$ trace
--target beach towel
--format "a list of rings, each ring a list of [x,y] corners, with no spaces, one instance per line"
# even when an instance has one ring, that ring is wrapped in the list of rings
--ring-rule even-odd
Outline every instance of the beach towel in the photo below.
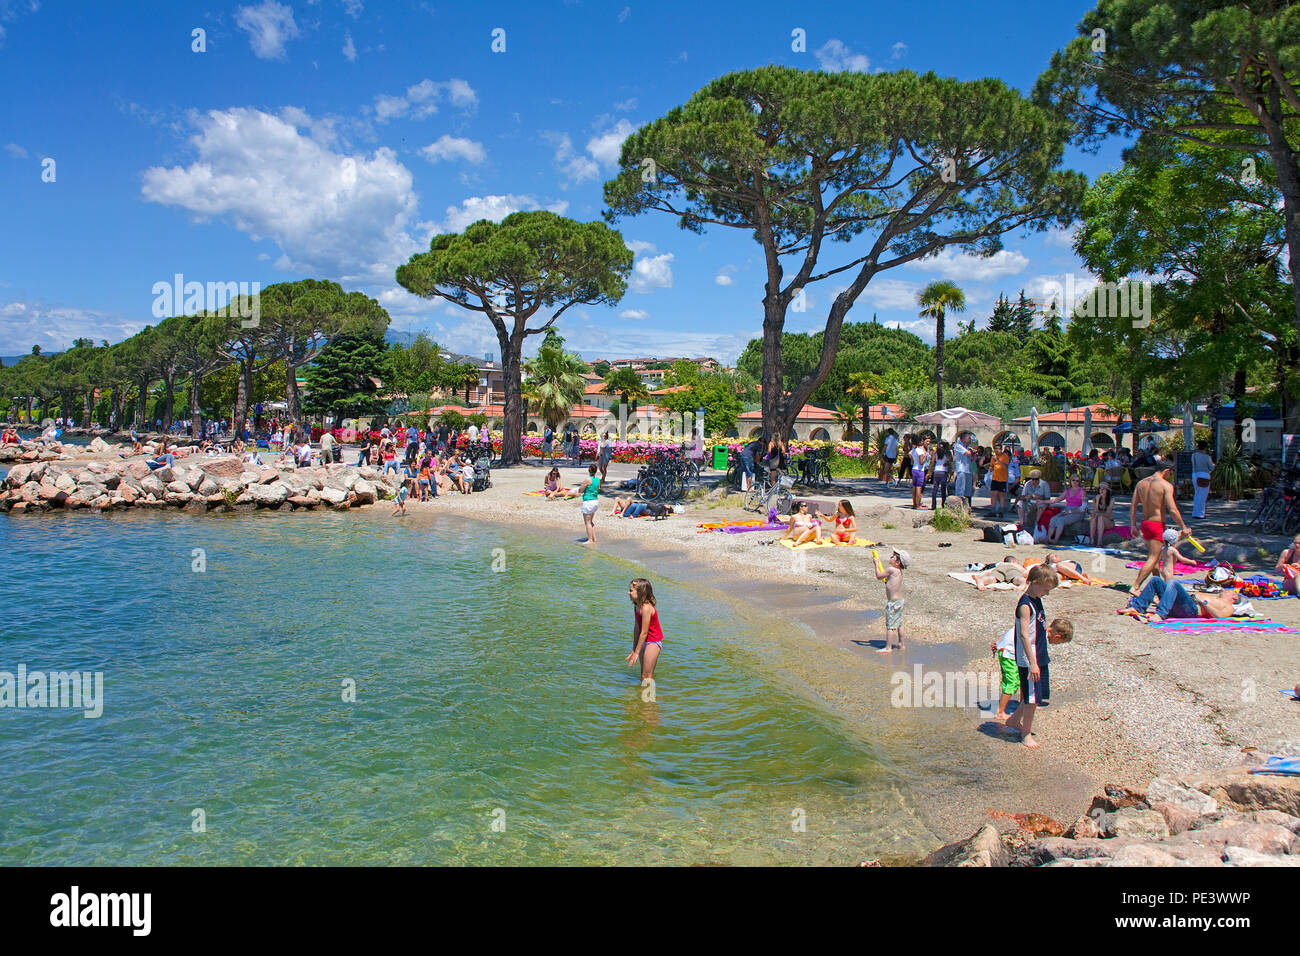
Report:
[[[1211,570],[1214,566],[1199,564],[1188,564],[1181,562],[1175,562],[1175,574],[1198,574],[1203,575]],[[1143,567],[1144,561],[1128,561],[1124,567],[1131,569],[1139,569]],[[1220,565],[1240,570],[1246,569],[1246,565],[1231,565],[1223,563]]]
[[[1253,768],[1248,772],[1252,774],[1272,774],[1290,776],[1300,776],[1300,757],[1294,756],[1287,756],[1275,755],[1267,758],[1266,764],[1262,766]]]
[[[1300,697],[1297,697],[1294,688],[1285,688],[1278,691],[1293,700],[1300,700]]]
[[[705,522],[697,524],[697,532],[704,533],[741,527],[753,529],[770,523],[760,519],[750,519],[752,520]]]
[[[745,533],[757,531],[778,530],[782,530],[787,527],[787,523],[777,522],[773,523],[769,522],[750,526],[721,528],[716,530],[731,534]]]
[[[800,550],[814,548],[824,548],[838,546],[867,547],[877,547],[880,543],[860,539],[852,544],[831,541],[825,537],[820,543],[814,542],[808,542],[797,547]],[[781,538],[778,543],[788,548],[796,549],[792,538]]]
[[[1300,631],[1272,620],[1261,618],[1206,619],[1202,618],[1176,619],[1172,618],[1165,620],[1153,620],[1144,623],[1163,631],[1177,633],[1259,632],[1292,633],[1300,633]]]
[[[1095,554],[1102,554],[1111,556],[1124,557],[1130,556],[1127,550],[1086,545],[1070,544],[1066,544],[1062,542],[1054,547],[1059,550],[1069,550]],[[1141,567],[1140,563],[1136,566]]]
[[[949,572],[948,576],[969,585],[977,587],[974,574],[967,572]],[[986,586],[988,590],[1017,590],[1016,586],[1005,582],[997,582]]]

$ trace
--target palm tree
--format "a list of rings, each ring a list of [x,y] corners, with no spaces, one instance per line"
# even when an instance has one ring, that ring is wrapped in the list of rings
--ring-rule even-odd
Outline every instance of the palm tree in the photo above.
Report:
[[[879,373],[868,372],[855,372],[850,375],[850,383],[846,388],[846,394],[860,402],[863,422],[862,437],[863,458],[870,455],[870,413],[871,405],[878,402],[888,393]]]
[[[629,414],[635,413],[637,402],[649,399],[649,392],[638,374],[631,368],[612,369],[606,376],[603,391],[610,395],[621,395],[622,401],[629,405]]]
[[[523,397],[533,406],[553,430],[570,417],[573,406],[582,400],[587,382],[581,375],[587,367],[576,354],[566,353],[560,348],[543,345],[536,357],[523,363],[526,380],[523,387]]]
[[[956,284],[946,280],[938,280],[927,285],[917,297],[918,304],[922,307],[919,314],[924,317],[934,317],[936,325],[935,366],[936,398],[938,409],[944,408],[943,390],[945,319],[947,312],[960,313],[965,311],[966,305],[964,294]]]

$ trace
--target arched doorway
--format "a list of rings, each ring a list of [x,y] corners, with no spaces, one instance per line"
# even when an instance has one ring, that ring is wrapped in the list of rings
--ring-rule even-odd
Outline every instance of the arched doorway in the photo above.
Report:
[[[810,435],[810,440],[830,441],[831,439],[830,433],[824,428],[815,428]]]
[[[1039,437],[1039,447],[1049,447],[1055,450],[1059,449],[1063,450],[1066,445],[1065,438],[1058,432],[1050,431],[1043,434]]]

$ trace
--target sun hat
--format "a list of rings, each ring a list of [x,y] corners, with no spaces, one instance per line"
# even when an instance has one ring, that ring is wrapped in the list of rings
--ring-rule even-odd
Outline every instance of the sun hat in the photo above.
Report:
[[[905,569],[910,566],[910,556],[906,550],[896,548],[892,550],[891,554],[898,556],[901,568]]]
[[[1172,544],[1178,540],[1180,536],[1180,534],[1178,530],[1170,528],[1165,530],[1163,534],[1163,538],[1164,542]]]
[[[1042,474],[1040,469],[1036,468],[1029,471],[1028,476],[1031,479],[1037,479],[1041,478]]]

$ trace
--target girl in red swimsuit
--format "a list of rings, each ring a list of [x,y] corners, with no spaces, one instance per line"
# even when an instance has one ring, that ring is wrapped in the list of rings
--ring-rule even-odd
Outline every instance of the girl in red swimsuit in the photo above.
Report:
[[[663,637],[652,586],[648,579],[638,578],[631,581],[628,594],[634,608],[633,650],[625,659],[629,666],[633,666],[639,658],[641,665],[641,686],[653,686],[653,674],[662,646]]]
[[[855,544],[857,528],[855,513],[851,504],[848,500],[843,499],[839,501],[834,519],[835,529],[833,537],[836,542],[846,544]]]

